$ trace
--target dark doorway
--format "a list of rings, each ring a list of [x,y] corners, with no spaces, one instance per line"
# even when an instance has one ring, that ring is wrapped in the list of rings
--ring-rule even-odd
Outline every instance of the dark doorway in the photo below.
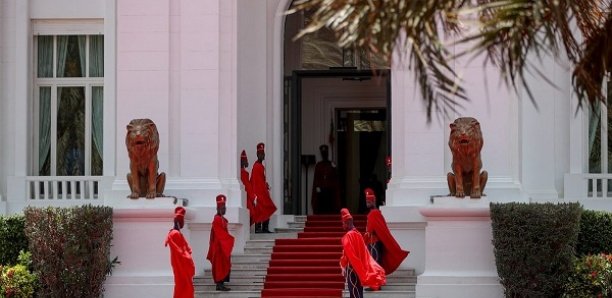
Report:
[[[350,209],[354,213],[364,214],[366,210],[363,191],[367,187],[373,188],[380,202],[384,201],[384,189],[383,182],[386,176],[385,159],[389,152],[386,129],[387,125],[387,108],[353,108],[351,109],[337,109],[336,113],[338,145],[338,169],[343,187],[343,206]]]
[[[285,80],[284,120],[283,134],[284,138],[284,214],[309,214],[314,167],[313,154],[318,162],[321,158],[318,149],[322,143],[331,146],[330,158],[337,166],[342,184],[342,207],[348,207],[353,212],[360,212],[360,197],[363,187],[375,177],[384,184],[385,175],[384,161],[386,156],[390,155],[390,122],[390,72],[386,70],[362,70],[341,68],[326,70],[298,70]]]

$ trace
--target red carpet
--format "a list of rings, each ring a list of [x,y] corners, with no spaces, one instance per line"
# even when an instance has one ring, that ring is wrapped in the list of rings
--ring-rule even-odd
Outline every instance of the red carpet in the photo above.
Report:
[[[277,298],[286,297],[341,297],[345,284],[339,264],[342,248],[340,240],[344,233],[339,215],[313,215],[307,217],[306,225],[303,232],[298,233],[298,239],[276,239],[261,295],[262,298],[271,297]],[[365,230],[366,217],[362,215],[354,215],[355,226],[361,231]]]

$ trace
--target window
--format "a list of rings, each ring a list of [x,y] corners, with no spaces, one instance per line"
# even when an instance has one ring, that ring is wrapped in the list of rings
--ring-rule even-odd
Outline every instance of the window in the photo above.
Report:
[[[589,155],[588,166],[589,173],[600,173],[607,174],[612,173],[612,85],[612,81],[609,74],[605,79],[604,90],[606,97],[605,103],[599,103],[600,109],[589,109],[589,122],[588,145]],[[596,192],[601,192],[602,185],[600,180],[598,180]],[[612,191],[612,183],[607,183],[608,187],[608,192]],[[589,192],[593,191],[591,184],[589,182]]]
[[[70,176],[103,175],[103,119],[104,39],[103,35],[40,35],[35,37],[34,44],[35,67],[34,72],[34,123],[35,133],[34,172],[41,176]]]

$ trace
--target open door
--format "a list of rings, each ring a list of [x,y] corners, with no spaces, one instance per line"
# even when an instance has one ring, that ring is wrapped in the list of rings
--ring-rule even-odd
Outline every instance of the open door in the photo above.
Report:
[[[337,166],[342,184],[342,205],[351,209],[352,212],[359,212],[360,193],[364,186],[375,177],[383,183],[385,178],[384,160],[390,153],[390,82],[390,72],[386,70],[362,70],[341,68],[337,69],[309,71],[308,70],[294,71],[291,79],[285,79],[284,128],[284,214],[312,214],[311,203],[314,163],[321,159],[318,149],[320,145],[327,144],[330,148],[330,158]],[[379,196],[384,196],[384,189]]]

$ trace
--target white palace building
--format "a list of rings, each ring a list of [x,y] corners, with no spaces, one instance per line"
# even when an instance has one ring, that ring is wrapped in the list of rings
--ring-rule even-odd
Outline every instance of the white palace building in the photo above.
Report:
[[[168,248],[162,244],[172,224],[174,203],[171,197],[128,199],[129,160],[125,142],[126,126],[132,119],[148,118],[154,121],[160,134],[159,168],[167,177],[164,195],[188,199],[185,234],[193,247],[198,276],[211,266],[205,259],[216,194],[227,194],[230,232],[237,237],[233,254],[241,254],[251,233],[244,192],[239,179],[239,155],[245,148],[252,166],[257,142],[266,143],[266,175],[278,211],[272,216],[270,228],[286,228],[295,215],[309,214],[314,159],[319,160],[319,145],[328,144],[343,181],[343,204],[355,212],[360,212],[360,190],[366,185],[384,185],[387,178],[386,157],[392,156],[391,178],[383,194],[386,203],[381,209],[400,245],[412,253],[400,267],[416,269],[416,297],[493,297],[502,295],[494,263],[488,207],[490,202],[580,202],[589,209],[612,209],[608,110],[603,104],[599,116],[587,109],[577,110],[577,101],[572,92],[568,62],[544,58],[539,69],[555,86],[538,77],[529,78],[537,107],[532,103],[524,90],[512,91],[499,82],[499,71],[478,61],[456,61],[453,65],[464,81],[469,99],[447,118],[435,113],[429,123],[423,100],[410,70],[399,62],[389,66],[362,52],[338,49],[328,31],[296,41],[292,39],[310,16],[303,14],[285,15],[292,0],[0,0],[0,215],[18,214],[27,206],[66,206],[96,204],[114,207],[114,237],[112,251],[122,262],[107,279],[105,297],[170,297],[173,287]],[[483,199],[448,198],[447,178],[452,158],[448,145],[449,125],[455,118],[466,116],[479,119],[484,141],[482,152],[483,168],[490,174]]]

